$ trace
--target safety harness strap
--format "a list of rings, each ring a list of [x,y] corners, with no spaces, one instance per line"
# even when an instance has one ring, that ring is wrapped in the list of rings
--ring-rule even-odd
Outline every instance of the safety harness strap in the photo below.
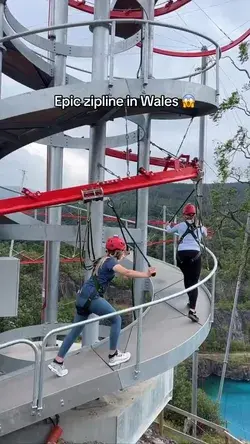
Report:
[[[96,291],[98,292],[101,297],[103,297],[104,293],[103,287],[100,284],[96,275],[94,274],[95,272],[96,267],[101,259],[102,258],[98,258],[94,263],[93,266],[92,277],[95,287]]]
[[[190,258],[190,262],[192,262],[192,263],[199,259],[201,255],[201,254],[200,250],[199,253],[198,251],[196,256],[191,259]],[[181,260],[179,253],[178,251],[176,256],[180,264],[181,264],[185,261]]]
[[[178,245],[183,242],[184,238],[189,234],[191,234],[194,239],[198,244],[200,247],[200,243],[198,238],[195,232],[195,229],[199,228],[197,227],[196,227],[192,224],[190,224],[186,221],[185,221],[187,228],[183,235],[182,235],[178,241]]]

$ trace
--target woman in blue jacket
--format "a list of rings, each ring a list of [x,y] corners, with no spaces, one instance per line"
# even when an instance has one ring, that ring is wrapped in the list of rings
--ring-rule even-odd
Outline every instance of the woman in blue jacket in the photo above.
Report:
[[[109,302],[104,299],[104,295],[110,283],[117,273],[123,276],[133,278],[147,278],[155,275],[156,269],[152,267],[146,272],[141,272],[133,270],[127,269],[118,263],[125,257],[126,243],[116,235],[107,239],[106,246],[106,255],[98,260],[91,277],[86,281],[81,289],[77,294],[76,303],[76,312],[74,320],[75,323],[80,322],[87,319],[90,314],[93,313],[99,316],[115,312],[116,311]],[[129,360],[131,356],[130,352],[120,352],[117,347],[121,328],[121,319],[120,315],[116,315],[111,318],[109,362],[109,366],[116,366]],[[54,361],[48,366],[51,371],[60,377],[67,375],[68,371],[64,366],[64,359],[68,351],[81,333],[85,326],[75,326],[65,338]]]

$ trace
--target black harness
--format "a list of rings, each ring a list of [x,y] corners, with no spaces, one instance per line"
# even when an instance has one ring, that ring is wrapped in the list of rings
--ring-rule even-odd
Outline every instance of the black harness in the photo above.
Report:
[[[192,236],[199,246],[200,248],[200,242],[195,232],[196,228],[197,229],[201,227],[196,227],[194,223],[190,224],[186,221],[185,221],[187,228],[183,235],[182,235],[178,241],[178,245],[180,245],[183,241],[185,237],[189,234],[193,235]],[[194,261],[198,260],[201,255],[201,251],[199,251],[195,257],[190,260],[192,262],[196,262]],[[183,263],[183,261],[181,260],[179,255],[177,251],[177,257],[180,263]]]
[[[87,300],[83,307],[76,305],[76,310],[78,315],[83,316],[89,316],[91,313],[89,309],[90,305],[92,301],[92,297],[90,296]],[[100,285],[98,280],[94,272],[98,263],[101,259],[101,257],[94,262],[94,268],[92,273],[92,277],[97,293],[101,296],[99,297],[104,297],[104,290],[102,286]]]

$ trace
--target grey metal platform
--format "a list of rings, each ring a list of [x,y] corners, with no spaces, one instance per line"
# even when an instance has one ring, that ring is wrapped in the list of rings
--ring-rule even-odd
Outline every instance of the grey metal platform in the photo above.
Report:
[[[79,352],[75,352],[67,358],[66,363],[70,373],[64,378],[58,378],[47,369],[45,377],[44,392],[44,406],[40,416],[31,416],[31,409],[33,378],[33,365],[15,373],[0,377],[0,422],[2,435],[7,434],[55,414],[63,412],[99,397],[131,386],[160,374],[172,368],[192,354],[206,338],[210,329],[210,300],[207,290],[200,288],[197,309],[200,319],[198,324],[192,323],[187,316],[187,297],[184,295],[168,303],[164,302],[148,309],[144,314],[143,323],[142,348],[140,372],[136,379],[134,373],[137,332],[136,322],[125,328],[122,332],[119,346],[121,350],[129,350],[132,354],[131,360],[115,369],[110,368],[107,362],[108,346],[108,339],[103,340],[93,348],[84,348]],[[150,258],[152,265],[157,267],[157,276],[154,280],[155,293],[167,286],[172,285],[155,296],[164,297],[182,289],[182,282],[173,284],[181,279],[181,273],[174,267],[157,260]]]
[[[54,95],[60,95],[68,98],[71,94],[75,97],[88,97],[92,95],[99,97],[110,93],[108,86],[107,82],[90,83],[70,85],[26,93],[2,100],[0,112],[0,159],[19,148],[43,138],[64,131],[86,125],[92,125],[104,118],[112,111],[112,118],[124,117],[125,113],[124,107],[104,107],[94,110],[91,106],[71,107],[64,109],[54,107]],[[187,85],[196,99],[195,108],[169,107],[148,106],[144,108],[142,105],[127,107],[127,112],[129,116],[151,112],[152,118],[157,117],[172,119],[206,115],[216,110],[216,91],[209,87],[181,81],[150,79],[145,93],[150,96],[161,97],[161,95],[168,97],[181,99],[187,92]],[[142,81],[138,79],[116,79],[112,91],[112,98],[124,98],[128,95],[139,99],[142,92]]]

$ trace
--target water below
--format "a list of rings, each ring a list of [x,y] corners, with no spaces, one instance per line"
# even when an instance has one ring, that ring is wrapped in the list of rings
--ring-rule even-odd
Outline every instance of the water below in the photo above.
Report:
[[[225,380],[221,404],[221,415],[224,420],[228,422],[227,425],[228,431],[237,438],[250,441],[250,382],[241,382],[229,380]],[[211,376],[202,383],[202,387],[209,397],[215,401],[216,401],[218,393],[220,378],[215,376]]]

